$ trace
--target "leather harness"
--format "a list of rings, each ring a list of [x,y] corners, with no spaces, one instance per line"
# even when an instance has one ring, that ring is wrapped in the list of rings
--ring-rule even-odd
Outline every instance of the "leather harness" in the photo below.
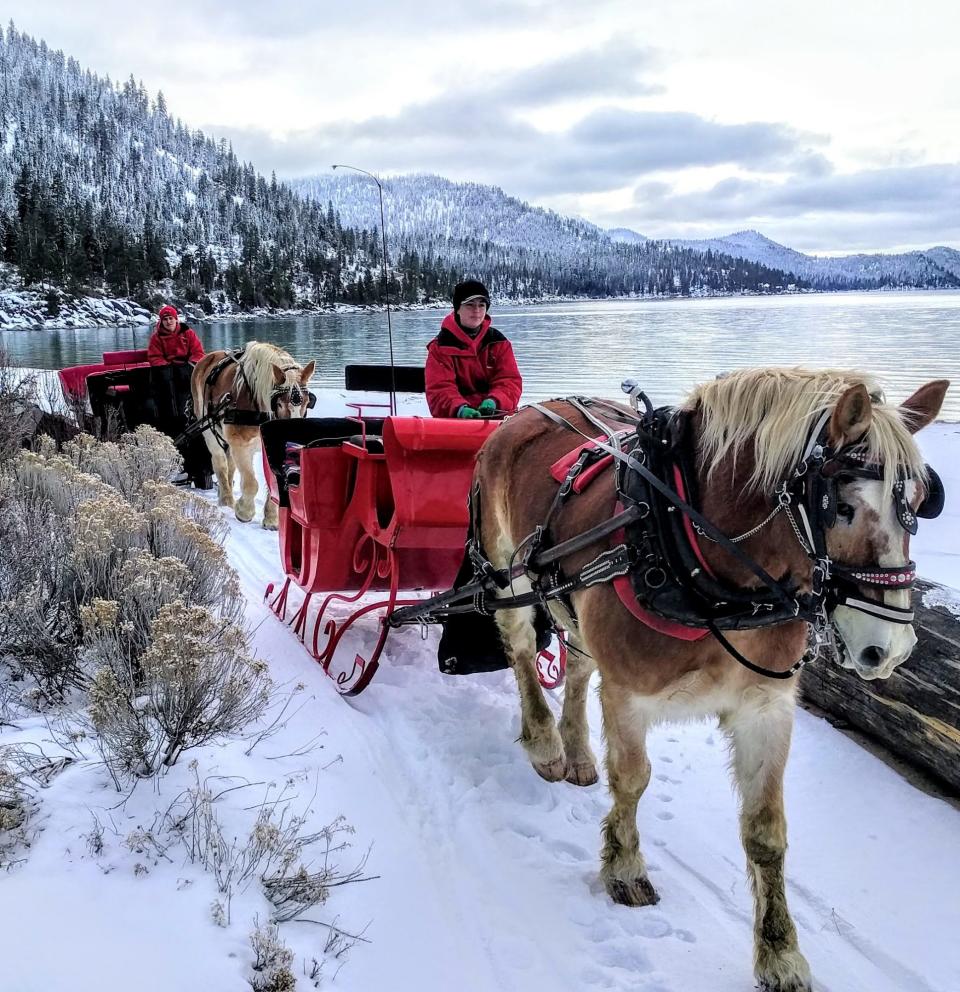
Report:
[[[246,377],[242,361],[244,349],[227,354],[209,370],[204,380],[204,391],[206,398],[206,414],[201,418],[195,419],[175,441],[177,445],[209,429],[220,448],[226,453],[229,446],[222,432],[222,425],[258,427],[276,417],[280,397],[289,392],[291,404],[298,405],[302,402],[303,396],[307,395],[307,408],[312,409],[316,403],[316,395],[299,384],[285,385],[274,388],[270,395],[270,410],[265,412],[252,407],[238,405],[244,389],[252,403],[256,403],[253,391]],[[235,394],[227,392],[215,403],[211,403],[212,389],[222,372],[233,363],[239,366],[233,383],[240,382]],[[287,372],[299,368],[296,364],[283,367],[282,371]],[[188,413],[193,413],[191,403]]]
[[[614,582],[622,599],[628,587],[643,612],[690,630],[707,630],[741,664],[758,674],[777,679],[789,678],[802,666],[804,658],[784,672],[767,669],[745,658],[726,638],[722,631],[755,629],[795,620],[808,621],[818,638],[824,635],[831,614],[840,605],[896,623],[911,624],[914,612],[863,597],[859,588],[911,589],[915,578],[915,562],[895,566],[848,566],[832,560],[826,550],[826,531],[836,522],[838,485],[841,478],[882,479],[884,466],[869,463],[859,442],[834,450],[828,444],[829,413],[824,414],[810,433],[800,461],[776,489],[777,504],[761,525],[733,539],[722,533],[691,505],[697,500],[696,477],[690,464],[690,414],[671,408],[654,409],[643,392],[635,389],[637,416],[600,401],[574,397],[566,399],[601,436],[592,438],[565,418],[541,404],[530,404],[542,415],[585,439],[571,463],[544,520],[517,548],[508,568],[497,570],[479,548],[479,528],[473,525],[466,549],[474,570],[474,582],[393,613],[389,625],[439,622],[448,615],[475,610],[482,613],[561,600],[575,621],[570,594],[600,582]],[[550,524],[559,508],[610,462],[616,467],[617,506],[612,518],[561,544],[551,545]],[[790,576],[778,581],[738,546],[783,512],[812,566],[811,590],[803,593]],[[902,528],[916,534],[917,517],[936,517],[943,509],[944,487],[930,466],[925,501],[913,512],[905,493],[906,476],[894,481],[895,509]],[[713,576],[699,547],[699,537],[718,544],[756,577],[756,587],[735,587]],[[561,560],[612,534],[617,543],[569,576],[560,569]],[[528,594],[502,595],[520,575],[526,575],[533,588]],[[600,410],[631,427],[616,432],[593,412]],[[471,514],[479,515],[479,491],[471,493]]]

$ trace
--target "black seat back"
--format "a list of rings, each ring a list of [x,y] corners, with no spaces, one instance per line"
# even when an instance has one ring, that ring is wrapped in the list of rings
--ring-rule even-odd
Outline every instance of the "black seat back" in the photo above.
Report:
[[[397,392],[408,393],[425,393],[425,379],[424,368],[419,366],[396,366],[368,364],[353,364],[345,366],[345,386],[348,391],[364,391],[387,392],[394,388]]]

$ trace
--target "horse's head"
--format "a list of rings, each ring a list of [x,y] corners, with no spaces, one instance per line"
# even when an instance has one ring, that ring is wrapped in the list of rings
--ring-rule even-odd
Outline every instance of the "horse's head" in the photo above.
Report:
[[[840,663],[865,679],[885,678],[909,657],[917,638],[912,628],[911,597],[914,569],[909,550],[910,535],[917,532],[917,516],[937,516],[943,504],[943,491],[938,477],[923,461],[912,435],[935,419],[940,409],[948,383],[939,379],[920,388],[897,410],[875,406],[863,384],[852,386],[838,400],[825,426],[828,455],[815,482],[826,547],[831,564],[831,618],[837,638]]]
[[[306,387],[315,369],[315,362],[311,361],[305,367],[296,366],[282,367],[272,364],[274,386],[271,395],[271,412],[276,419],[294,419],[306,417],[307,411],[315,404],[315,398]]]

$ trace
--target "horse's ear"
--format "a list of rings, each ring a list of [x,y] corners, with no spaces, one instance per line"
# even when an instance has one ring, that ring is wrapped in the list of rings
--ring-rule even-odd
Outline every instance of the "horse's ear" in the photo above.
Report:
[[[305,385],[310,379],[315,369],[315,361],[311,360],[301,371],[300,376],[300,382]]]
[[[286,380],[286,375],[283,369],[274,364],[271,365],[275,385],[279,386],[284,384]]]
[[[949,380],[934,380],[921,387],[901,404],[900,410],[902,419],[910,432],[915,433],[928,425],[935,419],[941,408],[946,391],[950,384]]]
[[[862,383],[847,389],[838,401],[832,415],[829,430],[829,442],[835,449],[859,440],[869,427],[872,417],[872,404],[866,388]]]

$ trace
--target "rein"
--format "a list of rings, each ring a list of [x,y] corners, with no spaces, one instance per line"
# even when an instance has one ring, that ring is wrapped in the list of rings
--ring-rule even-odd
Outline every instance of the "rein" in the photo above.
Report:
[[[805,662],[803,657],[786,671],[772,671],[745,658],[722,633],[722,629],[754,629],[798,619],[811,623],[819,640],[834,610],[841,605],[890,622],[909,625],[914,612],[862,597],[858,587],[909,591],[917,571],[913,561],[897,566],[849,566],[831,560],[826,548],[826,532],[836,521],[838,479],[845,477],[881,479],[883,466],[868,465],[858,442],[835,451],[827,445],[830,413],[825,413],[812,429],[797,467],[776,489],[777,505],[759,525],[733,538],[724,535],[653,469],[653,463],[666,465],[679,447],[677,436],[680,424],[675,411],[655,411],[645,394],[629,382],[637,413],[635,417],[612,405],[575,397],[566,400],[607,440],[593,437],[542,404],[531,404],[541,415],[590,442],[568,471],[544,521],[518,547],[515,556],[523,549],[521,562],[499,571],[483,554],[476,534],[467,548],[476,579],[465,586],[392,613],[388,624],[439,622],[445,616],[475,610],[482,613],[546,603],[586,587],[630,574],[636,595],[657,614],[685,625],[706,627],[725,650],[743,666],[768,678],[790,679]],[[573,492],[575,478],[599,456],[610,456],[616,464],[618,498],[626,507],[609,520],[545,550],[552,517]],[[775,578],[737,545],[760,531],[780,513],[785,513],[798,542],[812,564],[811,592],[801,593]],[[705,573],[693,532],[716,543],[758,579],[762,589],[730,589]],[[927,465],[931,485],[919,509],[913,512],[905,495],[905,477],[894,485],[897,519],[908,533],[916,533],[918,516],[936,516],[943,507],[943,490],[938,475]],[[628,540],[598,555],[571,577],[563,577],[556,563],[622,528]],[[601,408],[633,429],[616,433],[588,407]],[[523,574],[531,580],[532,591],[503,597],[501,593]],[[677,517],[689,521],[686,552],[678,534]],[[620,446],[629,432],[637,438],[635,446],[626,452]],[[674,469],[680,487],[682,470]]]

